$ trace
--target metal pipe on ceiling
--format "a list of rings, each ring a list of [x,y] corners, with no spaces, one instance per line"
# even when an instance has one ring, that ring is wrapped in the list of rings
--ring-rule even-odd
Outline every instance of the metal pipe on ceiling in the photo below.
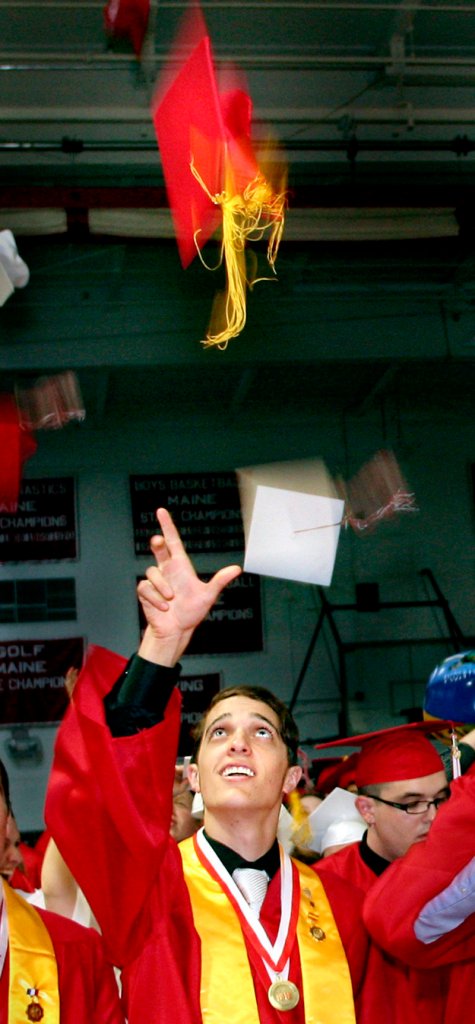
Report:
[[[466,125],[475,126],[475,106],[444,108],[417,107],[409,103],[391,108],[379,107],[364,107],[355,109],[349,104],[330,109],[324,107],[280,108],[256,107],[253,118],[253,128],[257,129],[262,125],[267,129],[268,125],[298,127],[299,134],[302,130],[315,130],[318,125],[337,125],[341,130],[343,119],[348,116],[359,131],[363,125],[391,125],[407,127],[410,120],[411,127],[432,126],[445,127]],[[81,108],[56,106],[49,111],[40,106],[35,107],[27,106],[8,108],[0,104],[0,122],[5,136],[7,124],[30,126],[38,124],[43,126],[51,124],[64,126],[79,125],[122,125],[122,131],[125,125],[145,127],[152,131],[150,112],[147,108],[122,106],[115,109],[99,106]],[[285,142],[285,135],[280,141]]]
[[[218,68],[222,62],[235,61],[248,70],[261,70],[270,69],[286,70],[305,68],[309,70],[322,68],[332,70],[391,70],[394,62],[389,54],[355,54],[351,55],[335,54],[303,54],[281,52],[272,54],[251,54],[222,48],[214,54]],[[53,52],[39,56],[37,52],[29,51],[18,52],[12,51],[8,57],[4,54],[0,61],[0,72],[61,71],[116,71],[122,68],[137,65],[131,54],[89,53],[83,56],[76,53],[67,54],[59,52]],[[474,56],[439,56],[406,56],[404,60],[404,71],[426,71],[433,68],[441,75],[452,69],[474,71]],[[151,62],[166,58],[174,63],[167,50],[156,47]]]
[[[345,152],[349,158],[356,158],[360,152],[450,152],[458,156],[466,156],[475,150],[475,141],[464,135],[448,140],[427,140],[405,139],[375,140],[360,140],[355,136],[348,139],[296,140],[288,140],[283,147],[286,152]],[[58,152],[67,155],[79,155],[88,153],[107,152],[113,153],[156,152],[157,148],[155,141],[117,141],[99,142],[65,137],[60,140],[49,141],[43,140],[30,141],[0,140],[0,152],[6,153],[33,152]],[[257,141],[256,148],[266,148],[266,142],[261,144]]]
[[[393,0],[393,2],[369,2],[369,0],[270,0],[266,5],[267,10],[278,9],[301,9],[329,11],[363,11],[371,13],[401,13],[401,0]],[[475,4],[432,2],[426,0],[421,8],[421,0],[406,0],[403,7],[404,13],[413,11],[419,13],[431,12],[452,14],[456,13],[475,14]],[[240,9],[258,9],[262,12],[262,0],[245,0],[237,5],[236,0],[201,0],[200,6],[205,10],[235,10],[238,5]],[[103,6],[102,0],[48,0],[48,9],[75,10],[88,10],[101,11]],[[0,0],[0,9],[29,10],[37,8],[44,8],[44,0]],[[183,11],[183,0],[160,0],[160,4],[153,4],[158,9]]]

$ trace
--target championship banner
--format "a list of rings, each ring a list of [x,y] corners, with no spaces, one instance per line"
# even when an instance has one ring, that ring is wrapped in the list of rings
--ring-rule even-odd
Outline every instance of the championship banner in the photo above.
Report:
[[[200,720],[207,709],[213,697],[221,689],[221,673],[210,673],[206,674],[180,677],[178,684],[182,697],[181,727],[178,751],[178,757],[185,757],[190,755],[193,747],[192,731]]]
[[[223,473],[179,474],[130,476],[130,484],[135,550],[135,555],[150,555],[150,538],[159,530],[156,518],[156,508],[166,507],[173,518],[188,554],[237,551],[242,552],[244,548],[244,539],[237,479],[235,472]]]
[[[5,725],[58,723],[63,718],[69,700],[64,683],[66,672],[71,668],[81,669],[83,659],[84,639],[76,637],[56,640],[13,640],[0,643],[0,724]]]
[[[10,562],[58,560],[76,560],[78,553],[75,499],[75,482],[73,477],[60,477],[58,478],[28,479],[21,482],[18,504],[15,509],[8,501],[0,505],[0,563]]]
[[[255,574],[244,572],[227,586],[221,593],[217,601],[206,618],[195,631],[183,657],[188,655],[248,653],[263,650],[262,618],[260,588],[260,577]],[[138,602],[140,630],[142,636],[146,624],[140,602]],[[199,572],[199,578],[207,582],[214,573]],[[136,577],[138,582],[144,577]]]

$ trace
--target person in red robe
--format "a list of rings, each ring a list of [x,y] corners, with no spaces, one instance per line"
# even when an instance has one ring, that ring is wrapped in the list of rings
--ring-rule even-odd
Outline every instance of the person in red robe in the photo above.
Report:
[[[41,888],[41,873],[44,855],[49,841],[49,835],[46,829],[42,831],[33,847],[22,841],[20,847],[25,868],[25,873],[29,882],[33,888]]]
[[[124,1017],[121,1009],[114,975],[105,958],[100,936],[55,914],[33,908],[4,880],[0,884],[0,1019],[3,1024],[16,1024],[20,1021],[42,1021],[46,1024],[124,1024]],[[0,782],[0,851],[7,846],[7,824],[10,817],[8,799]],[[5,771],[3,765],[0,774],[4,778]]]
[[[475,997],[475,777],[472,767],[467,774],[453,781],[451,798],[441,810],[426,839],[413,847],[404,858],[395,862],[372,888],[365,903],[365,922],[374,940],[392,956],[397,956],[401,961],[415,965],[431,977],[436,972],[450,970],[450,982],[443,1024],[455,1024],[470,1015]],[[398,899],[392,897],[397,891]]]
[[[26,873],[21,846],[21,837],[16,820],[12,812],[9,812],[7,820],[5,838],[5,842],[2,856],[0,860],[0,874],[9,881],[11,882],[12,876],[17,873],[21,877],[25,877]]]
[[[452,1020],[449,997],[452,981],[450,968],[443,967],[439,970],[422,970],[421,958],[413,957],[401,941],[393,942],[393,925],[397,917],[400,932],[408,933],[400,925],[411,902],[404,879],[412,856],[418,856],[421,870],[427,872],[431,862],[424,852],[439,818],[443,820],[450,806],[448,782],[440,755],[424,733],[434,728],[434,724],[423,722],[339,741],[347,746],[361,747],[355,774],[359,795],[356,801],[357,808],[368,824],[368,829],[360,843],[353,844],[317,864],[316,869],[325,882],[330,873],[346,879],[365,896],[365,909],[372,902],[375,892],[384,890],[384,898],[379,903],[378,927],[371,926],[371,941],[368,962],[368,978],[374,977],[378,983],[365,988],[361,1020],[371,1022],[379,1018],[387,1024],[446,1024]],[[383,929],[387,940],[380,942]]]
[[[275,1024],[284,1020],[291,1024],[354,1024],[354,993],[358,999],[366,958],[366,938],[361,919],[361,901],[340,878],[322,886],[312,869],[291,861],[275,841],[282,798],[296,785],[302,771],[296,763],[297,729],[285,705],[266,690],[244,687],[219,692],[203,723],[188,774],[194,790],[203,793],[204,829],[178,845],[169,834],[177,741],[180,727],[179,661],[193,633],[225,587],[241,570],[235,565],[219,571],[207,584],[198,579],[167,510],[156,513],[164,535],[152,540],[156,562],[137,589],[148,624],[139,651],[129,663],[111,652],[94,648],[77,683],[72,702],[59,731],[46,805],[46,821],[60,850],[96,914],[111,962],[121,967],[123,992],[129,1024],[138,1024],[151,1017],[158,1024]],[[243,868],[268,876],[260,910],[250,892],[248,903],[241,890]]]

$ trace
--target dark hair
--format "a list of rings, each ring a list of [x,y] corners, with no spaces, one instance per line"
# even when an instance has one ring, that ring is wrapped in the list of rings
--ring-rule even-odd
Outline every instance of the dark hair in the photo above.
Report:
[[[3,791],[4,796],[8,811],[11,812],[9,781],[8,775],[5,767],[2,761],[0,759],[0,785]]]
[[[369,784],[365,786],[358,787],[358,795],[370,797],[374,795],[377,796],[381,795],[384,788],[385,783]]]
[[[285,703],[264,687],[243,685],[241,686],[229,687],[215,694],[208,708],[204,713],[201,719],[192,731],[192,736],[194,743],[192,754],[192,761],[196,762],[204,733],[205,721],[210,711],[222,701],[235,696],[246,697],[266,704],[273,710],[279,721],[279,734],[287,748],[289,765],[297,764],[298,760],[299,735],[297,726],[291,713]]]

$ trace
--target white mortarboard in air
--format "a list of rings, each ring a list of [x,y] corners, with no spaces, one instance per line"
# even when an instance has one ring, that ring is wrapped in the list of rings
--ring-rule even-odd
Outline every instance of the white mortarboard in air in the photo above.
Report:
[[[312,833],[311,848],[322,854],[329,846],[343,845],[360,840],[367,827],[367,825],[355,806],[356,795],[346,790],[337,787],[312,811],[308,820]]]
[[[14,291],[14,287],[8,275],[1,262],[0,263],[0,306],[3,306],[6,301]]]
[[[15,240],[13,233],[8,229],[0,230],[0,306],[3,305],[16,288],[22,288],[28,283],[29,277],[29,270],[26,264],[19,255]]]
[[[20,256],[18,251],[13,233],[9,229],[5,229],[0,232],[0,261],[8,275],[14,288],[20,288],[25,287],[29,280],[29,270],[26,264]]]
[[[244,570],[258,574],[314,584],[329,585],[332,577],[344,508],[344,503],[338,496],[332,480],[321,460],[302,460],[237,469],[237,473],[246,546],[244,564]]]

